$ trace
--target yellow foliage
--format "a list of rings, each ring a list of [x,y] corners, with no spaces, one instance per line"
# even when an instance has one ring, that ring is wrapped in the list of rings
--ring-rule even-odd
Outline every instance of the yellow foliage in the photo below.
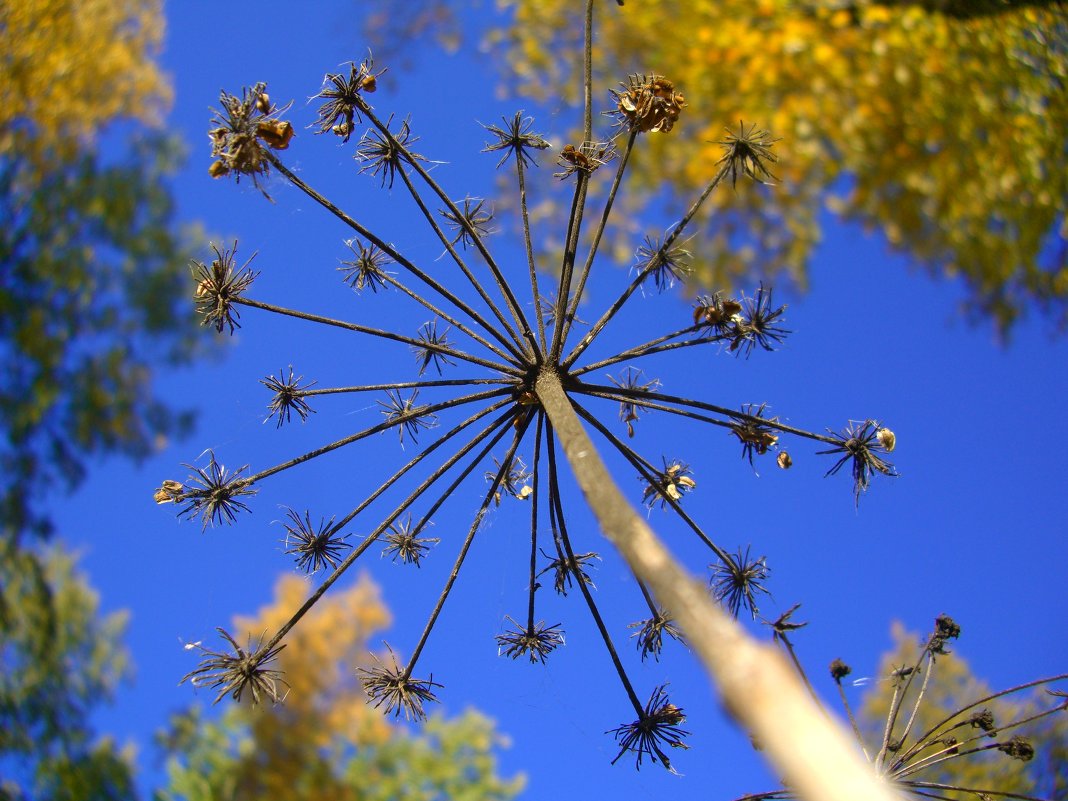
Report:
[[[12,152],[18,144],[22,153],[36,158],[47,151],[65,156],[92,141],[107,123],[123,116],[151,124],[161,122],[171,99],[170,84],[155,62],[164,32],[161,0],[0,0],[0,133],[0,156]],[[26,139],[33,143],[27,152]]]
[[[667,146],[649,136],[650,157],[639,152],[633,168],[646,191],[670,185],[681,206],[713,176],[724,128],[742,119],[780,137],[778,175],[782,183],[772,190],[713,193],[703,218],[708,230],[701,279],[718,286],[743,273],[784,274],[802,283],[820,230],[819,208],[836,193],[844,194],[834,209],[844,217],[881,228],[893,244],[907,250],[930,269],[965,276],[976,304],[1007,326],[1024,302],[1054,300],[1064,306],[1065,247],[1050,243],[1068,208],[1068,164],[1063,135],[1068,128],[1068,11],[1062,6],[1019,9],[961,20],[913,5],[860,0],[849,3],[785,0],[676,0],[597,7],[596,85],[608,88],[630,73],[655,72],[671,78],[690,104]],[[507,28],[491,32],[491,40],[505,53],[520,92],[548,101],[577,99],[576,65],[553,54],[580,52],[579,5],[569,0],[499,0],[498,5],[513,15]],[[716,238],[735,247],[709,251]]]
[[[366,574],[347,591],[336,590],[321,599],[286,636],[276,667],[282,670],[289,687],[284,704],[277,707],[250,710],[253,728],[261,742],[268,743],[282,733],[287,740],[317,748],[340,743],[370,745],[387,740],[391,728],[381,711],[370,709],[356,676],[356,666],[368,659],[368,637],[391,624],[391,616],[381,600],[379,589]],[[284,574],[276,583],[274,601],[251,618],[236,617],[233,624],[236,632],[248,632],[253,639],[277,631],[308,596],[310,589],[306,579],[294,574]]]

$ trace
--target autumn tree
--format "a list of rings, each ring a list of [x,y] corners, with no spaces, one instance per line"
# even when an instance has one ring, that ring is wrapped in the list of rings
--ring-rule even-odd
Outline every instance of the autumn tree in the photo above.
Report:
[[[520,792],[522,777],[506,779],[498,775],[493,751],[505,743],[488,719],[471,710],[451,720],[436,714],[418,733],[388,722],[369,705],[353,666],[367,663],[368,638],[389,624],[390,618],[372,581],[364,575],[355,585],[326,599],[315,607],[278,657],[277,666],[284,674],[284,703],[254,706],[247,694],[212,721],[198,705],[174,717],[161,742],[168,755],[168,785],[156,796],[166,801],[240,801],[244,799],[285,798],[297,801],[416,801],[460,798],[505,801]],[[253,618],[237,618],[233,629],[255,642],[262,632],[272,630],[285,620],[293,604],[301,601],[308,590],[304,581],[290,573],[277,581],[274,602]]]
[[[1028,306],[1040,308],[1062,326],[1068,319],[1068,162],[1062,136],[1068,124],[1068,12],[1060,2],[921,0],[681,0],[653,3],[634,0],[603,16],[597,63],[602,84],[629,73],[654,72],[671,77],[690,106],[677,135],[686,147],[660,146],[633,165],[636,190],[626,201],[632,211],[657,204],[667,189],[672,207],[699,190],[724,138],[724,121],[745,120],[780,136],[774,191],[752,185],[713,197],[698,218],[704,233],[697,273],[704,284],[718,289],[742,276],[788,277],[802,287],[818,276],[810,260],[830,215],[880,232],[889,244],[931,273],[964,282],[968,311],[991,318],[1004,333]],[[505,21],[486,34],[506,67],[504,81],[512,90],[540,101],[577,100],[567,61],[557,56],[578,46],[582,30],[579,5],[561,0],[504,0]],[[449,45],[460,35],[460,3],[425,0],[399,14],[385,8],[371,17],[372,36],[384,45],[399,42],[399,34],[436,33]],[[636,216],[629,213],[616,231],[617,257],[630,256]]]
[[[99,615],[99,598],[76,567],[75,559],[56,546],[40,552],[12,548],[9,543],[0,543],[0,777],[0,798],[9,801],[32,798],[42,801],[87,801],[104,798],[119,801],[135,798],[130,754],[110,738],[96,738],[87,720],[89,710],[110,698],[129,670],[128,654],[120,641],[127,617],[120,613]]]
[[[125,2],[118,0],[5,0],[0,5],[0,188],[0,409],[0,528],[7,539],[48,531],[49,521],[38,505],[52,486],[73,488],[84,474],[86,457],[104,452],[144,455],[164,436],[182,429],[189,420],[154,396],[151,381],[158,367],[184,362],[199,350],[190,338],[194,324],[182,297],[188,250],[197,237],[176,227],[167,177],[181,162],[181,147],[152,127],[161,124],[171,96],[168,81],[155,62],[163,32],[162,8],[156,0]],[[99,146],[105,138],[111,145],[106,156]],[[124,136],[113,130],[121,122]]]

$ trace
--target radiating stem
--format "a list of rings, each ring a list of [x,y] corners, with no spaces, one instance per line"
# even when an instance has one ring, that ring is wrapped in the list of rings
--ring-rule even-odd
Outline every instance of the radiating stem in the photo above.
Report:
[[[530,347],[529,356],[536,350],[536,343],[532,332],[507,281],[501,273],[498,266],[482,240],[481,235],[468,222],[456,205],[412,155],[405,145],[397,140],[389,129],[373,112],[372,108],[361,98],[357,98],[360,110],[402,156],[406,162],[434,192],[464,228],[489,268],[499,289],[504,297],[511,314],[522,334],[525,343]]]
[[[515,340],[517,347],[521,348],[525,345],[467,265],[453,243],[441,228],[431,211],[424,203],[412,181],[405,170],[401,169],[399,172],[411,196],[430,226],[444,246],[455,263],[510,337]],[[521,351],[514,351],[518,357],[522,358]],[[466,222],[461,213],[460,222]]]
[[[450,399],[436,404],[428,404],[368,428],[332,443],[311,451],[250,476],[244,481],[245,485],[253,484],[277,473],[355,442],[382,431],[401,425],[410,420],[446,409],[481,400],[496,397],[510,392],[506,389],[495,389]]]
[[[624,150],[619,159],[619,163],[603,209],[600,221],[591,244],[587,258],[584,264],[565,316],[562,322],[558,322],[558,326],[562,325],[561,346],[565,343],[578,307],[598,249],[609,219],[617,193],[637,136],[638,132],[635,128],[630,133]]]
[[[509,350],[516,346],[493,327],[471,307],[405,257],[391,245],[380,238],[307,184],[289,169],[270,150],[264,150],[264,155],[274,167],[299,189],[333,214],[345,224],[396,262],[468,316],[492,335]]]
[[[481,384],[514,386],[518,384],[518,380],[510,379],[480,378],[467,378],[463,379],[450,379],[422,380],[381,384],[299,390],[292,395],[299,398],[333,394],[397,390],[401,389],[452,386],[468,386]]]
[[[290,309],[242,297],[232,300],[236,303],[286,316],[340,328],[351,331],[403,343],[422,350],[427,350],[483,366],[500,372],[521,375],[520,368],[494,362],[439,344],[430,342],[384,330]]]
[[[552,429],[551,424],[548,430],[547,450],[550,463],[549,479],[550,483],[549,501],[550,505],[550,522],[558,533],[565,550],[568,568],[573,574],[622,684],[639,718],[644,718],[644,709],[627,675],[602,618],[589,590],[588,584],[576,568],[578,564],[567,532],[566,521],[560,497],[557,465],[555,455],[555,447],[552,437]]]
[[[520,425],[514,436],[513,441],[474,519],[447,581],[432,612],[402,675],[406,679],[410,677],[413,670],[457,578],[475,536],[482,524],[487,509],[504,476],[532,418],[532,414],[528,414]],[[472,463],[467,472],[474,469],[503,434],[503,430]],[[443,497],[450,493],[446,492]]]

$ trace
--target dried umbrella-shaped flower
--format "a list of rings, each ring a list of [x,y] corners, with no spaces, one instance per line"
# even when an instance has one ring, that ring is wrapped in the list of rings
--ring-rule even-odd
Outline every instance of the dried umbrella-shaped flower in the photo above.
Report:
[[[658,686],[643,706],[599,610],[588,570],[598,554],[577,551],[568,524],[557,446],[569,447],[560,426],[585,424],[637,471],[645,487],[633,499],[663,507],[713,552],[714,592],[735,615],[744,607],[753,612],[768,572],[764,561],[729,555],[682,508],[679,501],[698,486],[685,462],[664,458],[660,468],[612,431],[597,412],[616,408],[630,437],[639,414],[655,412],[729,430],[742,442],[745,459],[765,452],[786,436],[822,442],[845,460],[890,447],[875,429],[851,433],[846,440],[784,425],[763,415],[764,405],[737,410],[660,391],[659,381],[633,366],[666,352],[697,348],[741,354],[772,350],[788,333],[768,288],[734,300],[719,293],[700,298],[692,316],[644,336],[617,323],[629,302],[687,280],[690,241],[681,239],[709,194],[729,177],[769,178],[766,164],[774,160],[766,133],[743,127],[725,143],[725,154],[707,188],[663,235],[647,237],[638,250],[638,263],[616,297],[579,337],[576,312],[631,156],[643,134],[666,133],[679,121],[686,102],[671,81],[660,76],[633,76],[612,99],[620,143],[595,139],[589,104],[580,145],[562,148],[557,176],[574,182],[574,199],[552,289],[542,292],[526,195],[535,152],[548,146],[521,113],[487,129],[494,139],[485,150],[514,165],[526,273],[510,275],[489,247],[489,213],[482,200],[453,201],[411,149],[416,139],[407,118],[396,131],[366,103],[378,76],[369,60],[326,78],[316,128],[348,140],[355,120],[370,124],[356,151],[362,170],[386,185],[402,184],[455,269],[451,277],[440,263],[430,268],[323,197],[279,159],[284,127],[260,85],[238,97],[225,94],[212,136],[213,152],[227,171],[263,177],[270,168],[347,227],[352,259],[341,263],[344,283],[411,307],[419,317],[404,331],[339,320],[247,297],[255,274],[235,267],[235,249],[219,252],[211,267],[195,266],[197,304],[206,324],[234,330],[240,308],[252,308],[411,350],[416,356],[415,379],[314,388],[292,372],[262,381],[273,394],[267,415],[288,422],[293,414],[309,419],[309,398],[378,392],[381,417],[348,436],[253,474],[227,473],[213,458],[185,484],[165,482],[155,498],[178,503],[181,514],[212,522],[232,522],[245,497],[272,476],[390,429],[418,450],[403,466],[388,475],[350,511],[313,528],[311,513],[290,513],[288,549],[305,569],[331,569],[321,585],[257,653],[271,653],[309,607],[376,542],[396,561],[419,565],[437,540],[419,536],[444,506],[465,495],[456,489],[483,469],[489,482],[466,535],[456,546],[455,563],[406,666],[378,664],[361,672],[374,703],[389,713],[420,719],[440,684],[411,677],[493,501],[509,495],[528,501],[511,509],[529,514],[525,618],[497,637],[501,654],[543,663],[563,642],[563,631],[535,617],[541,575],[549,573],[559,594],[577,586],[637,719],[614,730],[621,752],[670,765],[664,747],[683,747],[682,713]],[[681,639],[671,613],[638,581],[650,617],[634,625],[641,658],[659,655],[666,640]],[[605,330],[614,328],[633,343],[591,357]],[[587,193],[600,168],[615,163],[607,193]],[[359,518],[366,532],[360,544],[352,548],[339,533]],[[621,365],[622,376],[601,385],[591,376]],[[860,472],[867,483],[868,467],[892,474],[885,462],[866,460]],[[582,236],[587,217],[596,219],[589,241]],[[601,207],[597,215],[584,214],[596,194]],[[517,453],[534,453],[529,471]],[[516,295],[522,278],[526,278],[525,303]],[[389,358],[379,363],[387,371],[401,362]],[[386,497],[392,506],[364,511]],[[418,435],[436,433],[425,445]],[[539,571],[539,554],[549,561]]]

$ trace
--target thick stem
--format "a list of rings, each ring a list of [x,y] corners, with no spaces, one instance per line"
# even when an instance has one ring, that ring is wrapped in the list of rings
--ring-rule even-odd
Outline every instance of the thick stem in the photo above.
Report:
[[[755,641],[709,597],[702,584],[687,574],[622,494],[578,420],[556,371],[543,369],[534,387],[578,482],[606,537],[617,547],[638,579],[644,582],[684,631],[687,641],[718,684],[725,708],[757,739],[788,785],[807,801],[900,801],[900,796],[874,774],[845,733],[828,719],[795,677],[787,661],[773,648]]]

